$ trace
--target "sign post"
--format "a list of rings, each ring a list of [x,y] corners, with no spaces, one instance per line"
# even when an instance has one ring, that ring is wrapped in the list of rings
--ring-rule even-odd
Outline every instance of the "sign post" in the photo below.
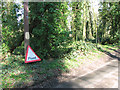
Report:
[[[27,48],[29,44],[29,36],[30,38],[29,33],[29,27],[28,14],[28,0],[25,0],[24,5],[24,35],[25,35],[24,39],[25,51],[25,56],[26,54]]]
[[[29,45],[29,37],[30,39],[29,30],[29,26],[28,13],[29,9],[28,11],[28,0],[25,0],[24,3],[24,33],[25,37],[24,38],[25,52],[25,63],[36,62],[37,61],[41,61],[41,60],[35,53]]]

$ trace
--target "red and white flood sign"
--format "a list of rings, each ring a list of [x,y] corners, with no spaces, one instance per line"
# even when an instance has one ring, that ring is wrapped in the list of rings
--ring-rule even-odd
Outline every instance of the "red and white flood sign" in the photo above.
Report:
[[[26,55],[25,59],[25,63],[33,62],[40,61],[42,60],[35,54],[35,53],[29,45],[28,44]]]

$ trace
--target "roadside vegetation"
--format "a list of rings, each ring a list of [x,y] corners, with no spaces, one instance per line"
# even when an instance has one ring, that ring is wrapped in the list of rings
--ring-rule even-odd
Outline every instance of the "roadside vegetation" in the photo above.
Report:
[[[119,22],[120,14],[120,2],[100,2],[99,4],[98,13],[95,12],[94,8],[90,2],[82,2],[44,2],[29,2],[29,20],[30,42],[30,46],[35,52],[42,60],[38,62],[29,63],[25,64],[24,45],[24,31],[23,26],[24,28],[23,18],[17,19],[23,15],[23,13],[18,13],[21,9],[23,12],[23,7],[19,3],[11,2],[1,2],[2,9],[0,9],[2,13],[1,12],[2,19],[1,17],[2,25],[2,36],[1,34],[2,40],[2,45],[1,43],[2,48],[0,49],[1,53],[1,59],[2,73],[0,76],[2,79],[2,88],[23,87],[34,85],[38,83],[41,83],[55,77],[59,76],[63,73],[69,73],[73,69],[85,64],[85,63],[89,63],[93,62],[99,58],[100,58],[106,54],[108,55],[112,52],[118,50],[120,41],[120,25],[119,27],[120,21]],[[73,10],[68,9],[69,6]],[[72,18],[68,20],[68,17]]]
[[[25,60],[23,56],[17,55],[11,55],[7,57],[1,62],[2,68],[2,75],[1,73],[2,81],[2,87],[6,88],[19,87],[24,87],[34,85],[38,83],[41,83],[52,78],[56,77],[61,75],[61,73],[68,73],[73,69],[77,68],[81,65],[89,62],[90,63],[94,62],[97,58],[99,61],[99,59],[105,55],[105,54],[100,51],[95,47],[90,46],[86,45],[87,46],[81,45],[77,47],[82,49],[74,49],[69,53],[64,55],[64,57],[59,58],[55,59],[51,58],[51,60],[45,60],[45,59],[40,62],[31,63],[25,64],[24,62]],[[115,44],[115,46],[111,45],[99,45],[99,47],[107,51],[112,52],[115,50],[119,49],[118,48]],[[88,50],[80,51],[83,49],[80,47],[89,48]],[[114,50],[111,50],[107,48],[109,48]],[[76,44],[73,45],[76,47]]]

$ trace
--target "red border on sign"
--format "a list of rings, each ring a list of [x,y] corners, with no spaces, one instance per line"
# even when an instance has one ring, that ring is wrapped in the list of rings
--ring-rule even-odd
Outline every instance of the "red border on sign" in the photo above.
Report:
[[[36,55],[36,54],[30,46],[28,45],[26,54],[25,59],[25,63],[33,62],[40,61],[42,60]],[[30,61],[26,61],[27,59],[28,51],[29,47],[32,51],[39,59],[34,60]]]

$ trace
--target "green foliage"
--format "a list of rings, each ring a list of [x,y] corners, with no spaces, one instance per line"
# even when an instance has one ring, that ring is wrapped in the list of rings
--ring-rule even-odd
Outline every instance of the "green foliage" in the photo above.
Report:
[[[16,47],[16,48],[13,52],[14,55],[24,55],[25,54],[24,51],[24,42],[22,42],[21,46]]]
[[[13,2],[9,3],[11,2],[3,2],[2,5],[2,11],[1,9],[2,13],[2,21],[1,19],[2,23],[2,47],[3,53],[7,52],[11,52],[12,53],[16,47],[20,46],[24,38],[23,28],[23,24],[22,22],[18,22],[18,20],[17,20],[20,15],[21,17],[21,14],[18,14],[18,13],[20,9],[20,8],[19,4],[17,4]]]
[[[118,43],[119,39],[118,32],[119,34],[120,26],[119,28],[120,20],[119,22],[120,15],[119,10],[120,12],[120,6],[119,2],[113,2],[115,3],[111,2],[110,3],[108,2],[109,3],[105,2],[103,3],[101,3],[101,7],[103,8],[99,9],[101,20],[101,22],[99,26],[99,30],[98,34],[100,39],[103,45],[104,44],[109,44]]]
[[[44,2],[34,3],[30,2],[29,5],[29,17],[30,45],[38,56],[42,58],[42,59],[47,58],[52,58],[50,57],[56,58],[61,56],[70,51],[70,50],[67,46],[72,42],[79,41],[79,47],[76,43],[74,47],[81,50],[82,51],[86,51],[87,49],[87,44],[80,41],[81,39],[82,41],[83,36],[89,39],[89,33],[91,34],[90,38],[94,41],[95,37],[100,43],[105,44],[109,44],[118,43],[119,39],[119,28],[120,30],[119,23],[120,14],[119,11],[119,3],[101,3],[101,8],[100,6],[99,13],[100,13],[99,17],[93,18],[98,15],[94,15],[93,11],[92,11],[90,2],[84,2],[86,3],[80,2],[72,2],[70,3],[70,7],[72,7],[72,14],[68,9],[68,2]],[[22,15],[18,13],[21,8],[20,5],[13,2],[6,2],[2,3],[2,10],[1,8],[2,14],[2,26],[3,24],[2,31],[2,40],[3,54],[7,53],[8,52],[16,54],[24,54],[24,41],[23,43],[24,37],[23,22],[22,18],[19,23],[18,21],[18,17]],[[67,27],[68,23],[67,17],[68,19],[69,13],[72,18],[71,25],[71,31],[69,31],[68,26]],[[93,19],[100,20],[97,22]],[[94,29],[95,25],[96,26],[96,30]],[[68,35],[72,34],[72,36],[71,37]],[[99,32],[96,32],[97,28]],[[84,35],[83,34],[84,31]]]
[[[77,41],[79,42],[74,42],[72,45],[73,49],[78,50],[80,50],[82,52],[87,52],[94,49],[95,48],[95,44],[93,44],[89,42]]]
[[[34,50],[41,58],[56,57],[57,51],[59,54],[58,47],[63,44],[62,43],[67,41],[69,37],[67,36],[69,35],[66,27],[67,23],[66,21],[67,19],[67,13],[66,15],[67,8],[65,3],[57,3],[53,2],[55,3],[43,2],[45,3],[40,2],[38,3],[29,3],[30,9],[30,14],[29,12],[30,20],[30,31],[31,37],[30,42],[31,42],[30,44],[31,46]]]
[[[81,13],[82,7],[82,3],[80,2],[72,2],[70,6],[72,7],[72,20],[71,24],[72,30],[73,39],[76,41],[82,39],[82,18],[81,20],[82,11]]]
[[[8,88],[23,87],[24,85],[29,86],[29,85],[33,80],[36,84],[36,82],[42,82],[42,81],[47,79],[47,80],[51,77],[53,77],[58,74],[62,72],[60,71],[66,71],[67,69],[64,65],[63,61],[58,59],[55,60],[51,62],[49,61],[44,60],[41,62],[39,62],[27,64],[24,63],[24,57],[18,55],[16,56],[9,56],[9,57],[5,59],[7,60],[2,61],[2,72],[0,76],[1,76],[3,81],[2,82],[2,88]]]
[[[13,2],[9,3],[10,2],[6,2],[2,3],[2,9],[0,9],[2,12],[2,54],[5,55],[1,63],[2,67],[2,71],[3,71],[1,75],[3,80],[2,85],[3,83],[3,88],[15,87],[19,87],[25,85],[31,85],[31,83],[44,82],[42,81],[47,80],[50,78],[63,72],[67,72],[68,71],[72,68],[76,67],[83,63],[88,59],[93,60],[93,58],[92,54],[95,53],[94,58],[99,52],[100,51],[105,52],[101,47],[98,52],[96,48],[96,45],[93,43],[85,41],[82,41],[83,33],[83,29],[87,30],[86,31],[86,37],[90,37],[88,35],[90,30],[87,29],[91,28],[91,36],[95,42],[94,38],[98,35],[97,39],[104,44],[115,44],[119,42],[120,35],[119,34],[120,27],[119,26],[119,21],[120,15],[119,11],[120,7],[119,3],[102,3],[101,6],[99,13],[100,13],[100,17],[94,18],[94,13],[88,9],[89,2],[85,3],[86,6],[84,8],[84,4],[80,2],[71,2],[70,6],[72,7],[72,12],[71,14],[72,18],[71,27],[71,31],[69,31],[68,26],[67,27],[68,22],[67,18],[70,13],[68,9],[68,3],[66,2],[40,2],[34,3],[30,2],[29,5],[29,17],[30,45],[35,52],[42,60],[41,62],[30,63],[26,64],[24,62],[25,57],[23,57],[24,51],[24,35],[23,22],[22,18],[19,23],[18,21],[18,17],[22,15],[18,13],[20,9],[21,9],[19,5]],[[114,51],[118,49],[119,48],[112,48],[114,46],[110,45],[112,46],[104,45],[106,46],[100,46],[106,48],[106,50],[111,48],[112,47],[111,51],[115,50]],[[97,26],[98,32],[96,35],[94,27],[97,23],[99,25]],[[11,56],[8,52],[15,54]],[[96,21],[94,19],[99,20],[98,22],[94,22]],[[87,55],[90,53],[91,57]],[[90,13],[92,14],[88,15],[88,12]],[[68,35],[72,34],[72,37]],[[89,17],[91,18],[87,18],[87,16]],[[85,17],[86,19],[83,18]]]

